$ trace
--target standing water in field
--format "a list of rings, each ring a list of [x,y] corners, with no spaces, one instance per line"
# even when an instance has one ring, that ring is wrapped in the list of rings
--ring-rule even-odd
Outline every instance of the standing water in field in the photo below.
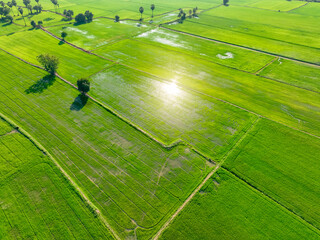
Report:
[[[232,53],[228,52],[223,55],[219,54],[215,55],[220,59],[232,59],[234,57]]]

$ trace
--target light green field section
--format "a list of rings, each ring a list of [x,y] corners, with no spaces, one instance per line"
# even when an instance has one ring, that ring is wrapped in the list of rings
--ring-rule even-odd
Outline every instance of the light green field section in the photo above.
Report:
[[[0,136],[4,135],[8,133],[14,129],[7,123],[0,118]]]
[[[91,95],[120,112],[124,116],[154,135],[163,142],[170,143],[180,139],[185,141],[216,161],[228,151],[236,141],[251,124],[256,117],[247,112],[216,100],[205,96],[186,91],[180,88],[173,82],[167,82],[147,74],[117,65],[92,77],[92,86]]]
[[[23,27],[12,24],[6,23],[1,23],[0,27],[1,31],[0,32],[0,36],[5,35],[9,35],[14,33],[15,32],[20,31],[25,29]]]
[[[34,64],[39,65],[41,64],[37,61],[37,55],[49,53],[59,58],[59,67],[57,72],[63,77],[68,79],[70,81],[75,81],[79,78],[83,77],[87,77],[97,72],[110,65],[111,62],[93,55],[86,53],[72,47],[67,44],[63,43],[41,30],[35,30],[31,31],[20,32],[9,36],[2,36],[0,40],[0,47],[21,58]]]
[[[95,204],[122,238],[134,236],[136,227],[149,229],[149,235],[145,238],[150,238],[169,214],[183,201],[204,177],[211,167],[204,159],[187,146],[179,145],[170,149],[166,149],[116,116],[89,100],[85,107],[81,102],[78,92],[59,80],[53,80],[50,87],[42,80],[46,73],[30,66],[2,52],[0,71],[7,81],[0,83],[0,106],[1,112],[13,119],[34,137],[55,157]],[[29,91],[36,84],[44,87],[42,93]],[[12,71],[6,71],[9,66]]]
[[[246,50],[218,43],[212,42],[194,37],[173,32],[171,30],[156,28],[139,35],[134,39],[155,45],[157,47],[165,47],[171,50],[187,53],[193,56],[231,67],[250,72],[255,72],[264,66],[274,58],[268,55]]]
[[[143,24],[139,27],[137,26],[138,22],[128,21],[122,21],[119,23],[115,23],[113,20],[100,18],[99,19],[95,19],[89,24],[85,24],[74,26],[75,25],[54,27],[48,28],[48,30],[58,36],[60,36],[62,31],[66,32],[68,35],[66,40],[80,47],[90,50],[118,41],[122,39],[131,37],[142,33],[150,29],[150,25]]]
[[[170,225],[160,238],[168,240],[173,239],[178,240],[197,239],[246,240],[285,239],[299,240],[300,239],[312,239],[316,240],[320,239],[319,231],[318,231],[296,217],[288,211],[285,210],[277,204],[271,201],[225,170],[219,170],[206,184],[194,198]]]
[[[259,75],[274,79],[290,84],[303,88],[308,89],[314,91],[320,92],[320,68],[298,63],[291,61],[281,59],[276,61],[263,70]]]
[[[309,2],[307,5],[297,9],[293,10],[291,13],[304,15],[309,16],[313,16],[320,17],[320,4],[315,2]]]
[[[319,43],[320,32],[319,28],[314,23],[318,21],[318,18],[311,16],[303,16],[296,14],[275,12],[258,9],[235,6],[226,7],[222,6],[211,10],[201,14],[199,19],[188,19],[182,24],[170,25],[166,25],[166,27],[205,37],[251,48],[284,56],[320,64],[320,41]]]
[[[294,87],[271,80],[259,77],[212,63],[201,59],[194,58],[189,55],[180,53],[163,48],[144,44],[140,42],[129,40],[125,40],[110,46],[98,49],[97,53],[109,58],[120,61],[133,68],[139,69],[171,81],[175,81],[177,85],[182,86],[193,91],[204,93],[212,97],[219,98],[232,103],[249,110],[285,124],[316,134],[320,135],[320,103],[319,94]]]
[[[317,204],[320,200],[320,190],[319,186],[320,168],[319,164],[320,148],[320,139],[293,130],[266,120],[261,120],[252,132],[234,152],[227,161],[225,166],[233,172],[271,197],[319,229],[320,225],[320,206]]]
[[[70,184],[50,159],[39,150],[26,138],[18,132],[14,132],[0,137],[0,163],[1,168],[0,183],[0,219],[0,239],[113,239],[103,224],[89,209]],[[3,123],[1,120],[1,127]]]
[[[273,0],[267,0],[269,1],[264,0],[260,0],[260,1],[255,2],[247,5],[247,6],[257,8],[265,9],[269,10],[282,11],[289,11],[296,8],[300,7],[306,4],[306,2],[302,1],[291,1]]]

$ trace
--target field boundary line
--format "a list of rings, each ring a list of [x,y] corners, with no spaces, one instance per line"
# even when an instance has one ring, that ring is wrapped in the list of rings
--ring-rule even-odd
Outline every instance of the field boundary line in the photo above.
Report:
[[[280,58],[278,57],[274,57],[273,59],[261,68],[257,71],[256,70],[255,75],[259,75],[260,71],[261,72],[266,68],[276,61],[276,60]]]
[[[208,180],[217,172],[228,157],[230,154],[243,140],[258,122],[261,118],[257,117],[252,123],[251,125],[232,148],[228,151],[222,159],[216,166],[205,178],[196,188],[183,203],[176,211],[163,225],[160,229],[155,235],[152,239],[154,240],[158,240],[161,235],[163,232],[178,215],[187,205],[193,198],[201,189]]]
[[[87,206],[90,211],[94,211],[95,213],[113,236],[114,237],[118,240],[122,240],[121,239],[117,234],[115,231],[100,212],[98,208],[93,204],[82,190],[70,176],[61,166],[55,158],[35,139],[26,131],[15,123],[15,122],[6,116],[1,112],[0,113],[0,117],[6,121],[12,126],[19,129],[19,132],[33,143],[36,148],[37,148],[43,153],[49,157],[61,172],[68,180],[78,194]]]
[[[288,13],[294,10],[298,9],[307,5],[308,4],[310,3],[308,2],[304,4],[295,8],[291,9],[285,12],[287,12]]]
[[[320,233],[319,231],[320,229],[315,226],[303,217],[299,215],[289,208],[287,207],[279,201],[273,198],[266,193],[261,190],[257,187],[253,185],[253,184],[249,182],[244,178],[240,176],[231,170],[226,167],[222,166],[221,168],[227,171],[231,174],[238,179],[243,182],[251,188],[258,192],[262,195],[264,196],[272,202],[273,202],[286,210],[295,216],[300,220],[303,222],[307,223],[311,230],[318,234],[320,237]]]
[[[252,51],[265,54],[276,57],[278,57],[289,60],[305,64],[310,65],[315,67],[320,68],[320,64],[315,63],[307,61],[289,57],[273,53],[262,50],[256,49],[249,47],[244,46],[215,39],[206,37],[191,33],[185,32],[179,30],[173,29],[163,26],[165,24],[160,24],[159,27],[162,28],[167,29],[167,30],[183,34],[198,38],[210,41],[227,45]]]

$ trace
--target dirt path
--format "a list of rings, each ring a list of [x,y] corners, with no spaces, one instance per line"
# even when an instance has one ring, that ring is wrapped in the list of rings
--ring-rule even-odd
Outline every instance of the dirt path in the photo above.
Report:
[[[194,34],[181,31],[165,27],[166,26],[160,25],[159,26],[159,27],[170,31],[186,35],[201,39],[209,41],[223,44],[239,48],[255,52],[261,53],[272,56],[293,61],[300,63],[306,64],[315,67],[320,68],[320,64],[313,63],[308,61],[301,60],[285,56],[272,53],[265,51],[239,45],[218,40],[209,38]]]
[[[164,223],[164,224],[156,234],[153,239],[154,240],[158,240],[161,235],[163,232],[169,225],[187,205],[192,199],[200,190],[205,184],[220,168],[228,157],[233,151],[243,140],[247,135],[250,132],[260,119],[261,118],[257,118],[251,125],[248,129],[241,137],[238,141],[223,158],[216,166],[206,177],[197,187],[189,196],[177,210],[169,219],[168,221]]]

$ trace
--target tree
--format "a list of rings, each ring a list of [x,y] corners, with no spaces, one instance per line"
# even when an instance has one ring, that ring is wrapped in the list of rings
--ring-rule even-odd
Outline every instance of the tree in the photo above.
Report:
[[[42,10],[42,6],[40,5],[36,5],[32,8],[38,13],[40,13]]]
[[[29,0],[23,0],[23,4],[25,5],[26,8],[30,3],[32,1]]]
[[[38,27],[37,26],[36,22],[33,20],[31,22],[31,26],[34,28]]]
[[[229,0],[223,0],[223,5],[228,6],[228,4]]]
[[[26,25],[26,24],[23,14],[23,10],[20,6],[18,9],[18,10],[22,16],[25,23],[25,27]]]
[[[144,9],[145,8],[141,7],[140,6],[139,11],[141,15],[140,21],[142,21],[142,15],[144,11]]]
[[[86,22],[86,18],[84,14],[80,13],[81,14],[78,14],[75,18],[76,23],[78,24],[82,24]]]
[[[6,21],[7,20],[11,23],[13,23],[13,17],[11,15],[7,15],[6,17]]]
[[[153,4],[151,4],[152,15],[152,19],[154,17],[153,13],[155,9],[155,5]]]
[[[0,10],[0,16],[1,14],[3,19],[3,15],[5,18],[8,14],[9,16],[10,10],[10,8],[6,7],[1,7]]]
[[[14,13],[12,7],[13,7],[12,2],[9,1],[7,4],[7,5],[11,10],[14,16]]]
[[[197,8],[193,8],[193,16],[196,17],[197,16],[197,12],[198,8],[196,7]]]
[[[63,31],[62,33],[61,31],[61,36],[63,40],[64,42],[65,40],[65,36],[66,38],[68,34],[67,33]]]
[[[87,10],[84,15],[85,15],[86,19],[87,17],[87,22],[91,22],[93,19],[93,13]]]
[[[18,11],[17,6],[17,4],[16,0],[12,0],[12,2],[11,2],[14,7],[15,5],[16,9],[18,12],[18,14],[19,16],[19,11]]]
[[[40,19],[38,22],[38,27],[41,28],[43,23]]]
[[[5,6],[5,3],[2,1],[0,1],[0,6],[3,7]]]
[[[47,54],[42,54],[36,57],[39,62],[44,68],[47,71],[52,75],[54,75],[57,69],[58,69],[59,59],[55,56]]]
[[[27,8],[32,15],[32,6],[29,4],[27,7]]]
[[[193,12],[190,8],[189,13],[189,18],[193,17],[192,16],[192,12]]]
[[[35,0],[35,1],[39,6],[39,0]]]
[[[88,79],[82,78],[78,80],[77,79],[77,83],[78,89],[83,95],[90,91],[90,81]]]
[[[119,22],[120,20],[120,18],[117,14],[115,17],[115,22]]]

